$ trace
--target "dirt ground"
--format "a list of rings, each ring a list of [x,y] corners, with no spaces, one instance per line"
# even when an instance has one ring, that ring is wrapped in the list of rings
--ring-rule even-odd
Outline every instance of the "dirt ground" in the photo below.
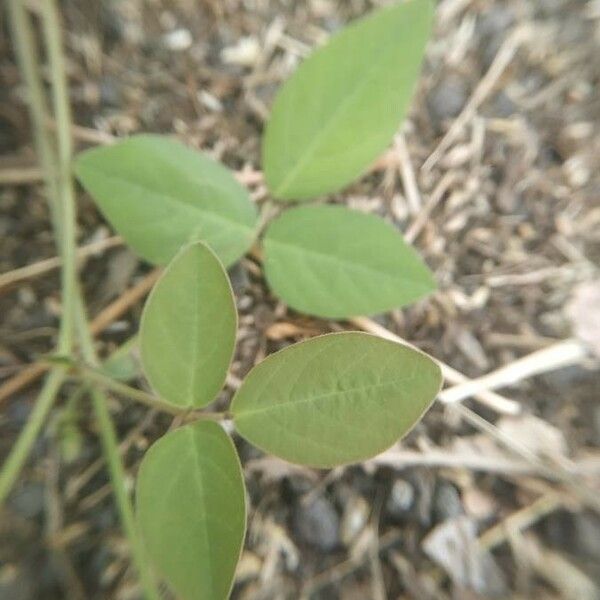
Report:
[[[373,322],[405,338],[470,377],[480,376],[572,335],[566,307],[581,285],[598,277],[600,254],[600,8],[599,0],[441,0],[435,32],[409,118],[393,146],[366,177],[334,198],[354,208],[383,215],[401,229],[435,272],[440,290],[412,307],[375,318]],[[249,491],[249,530],[232,597],[239,599],[528,598],[600,599],[600,376],[590,360],[503,387],[500,394],[519,404],[520,415],[510,416],[470,399],[464,403],[497,427],[484,433],[456,411],[437,403],[402,444],[367,464],[325,472],[291,466],[264,456],[237,438]],[[347,21],[384,2],[317,0],[69,0],[62,2],[77,147],[81,149],[136,132],[167,132],[225,162],[250,188],[257,204],[268,198],[260,176],[260,134],[276,89],[307,53]],[[60,400],[0,518],[0,600],[101,598],[132,599],[141,597],[113,503],[88,399],[68,392]],[[6,35],[0,41],[0,274],[37,263],[56,254],[20,80]],[[143,299],[127,296],[145,283],[152,269],[115,241],[103,242],[113,235],[83,192],[79,193],[78,244],[106,247],[82,262],[81,273],[92,317],[125,300],[127,312],[106,320],[96,339],[104,357],[136,332]],[[57,270],[11,282],[0,279],[0,387],[9,383],[54,345],[61,308]],[[268,353],[300,339],[354,325],[313,319],[289,311],[269,294],[256,261],[247,257],[230,271],[240,313],[239,344],[231,375],[239,378]],[[118,427],[131,485],[144,450],[168,428],[170,420],[116,398],[110,407]],[[0,400],[0,456],[5,456],[30,412],[39,385],[32,383]],[[537,460],[528,460],[513,446],[535,453]],[[232,393],[228,389],[217,402],[224,405]]]

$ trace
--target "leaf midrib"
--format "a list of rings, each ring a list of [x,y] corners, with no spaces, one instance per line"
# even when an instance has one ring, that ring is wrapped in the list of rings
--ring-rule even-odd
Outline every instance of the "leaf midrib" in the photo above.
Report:
[[[266,243],[278,245],[293,250],[299,254],[309,254],[334,263],[340,267],[351,270],[353,269],[370,275],[375,274],[383,277],[394,282],[398,281],[400,277],[387,271],[375,268],[359,263],[344,260],[335,254],[329,254],[307,247],[271,238],[267,238]],[[407,281],[417,286],[421,286],[425,290],[429,290],[432,286],[428,283],[424,283],[419,279],[407,276],[402,281]],[[425,265],[419,265],[420,268],[426,269]]]
[[[285,193],[300,172],[312,157],[315,151],[329,133],[340,117],[351,103],[383,69],[382,65],[385,61],[379,61],[376,68],[372,68],[367,76],[361,79],[353,90],[345,96],[343,100],[327,118],[325,123],[314,137],[312,142],[308,145],[304,154],[292,168],[273,192],[274,197],[278,197]],[[386,41],[375,50],[371,53],[375,55],[387,46],[387,36]]]
[[[396,379],[374,384],[345,389],[345,390],[329,392],[309,397],[301,398],[297,400],[285,400],[281,402],[261,407],[251,410],[246,410],[242,409],[234,415],[234,419],[249,417],[258,414],[262,414],[291,407],[308,404],[313,404],[323,400],[337,396],[351,394],[369,390],[373,390],[410,381],[413,377],[409,378]]]
[[[205,537],[205,545],[207,552],[206,560],[208,564],[207,574],[208,582],[208,586],[213,592],[215,591],[213,574],[212,559],[212,555],[210,547],[210,538],[208,530],[208,514],[206,496],[203,483],[202,472],[198,454],[198,450],[194,434],[191,430],[188,430],[191,438],[191,445],[193,460],[196,466],[195,473],[195,478],[201,502],[205,518],[201,519]]]
[[[199,340],[198,331],[199,313],[198,308],[200,292],[200,269],[195,268],[194,287],[195,287],[194,300],[194,308],[192,318],[191,340],[192,346],[192,353],[190,369],[191,371],[191,376],[188,382],[188,406],[194,406],[196,402],[195,391],[197,385],[198,367],[197,363],[198,359],[198,346]],[[199,261],[194,260],[194,265],[196,268]],[[197,258],[194,253],[193,259]]]

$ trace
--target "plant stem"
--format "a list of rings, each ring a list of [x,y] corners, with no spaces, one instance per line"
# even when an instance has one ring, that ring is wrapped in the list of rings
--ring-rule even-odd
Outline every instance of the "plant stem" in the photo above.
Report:
[[[47,111],[45,99],[31,24],[23,6],[19,0],[9,0],[9,14],[16,56],[23,74],[28,93],[29,111],[33,126],[35,143],[44,171],[49,202],[60,254],[64,254],[67,245],[62,243],[62,232],[63,228],[57,182],[54,175],[56,171],[53,156],[53,146],[45,124]],[[20,434],[0,472],[0,504],[4,501],[19,474],[52,406],[66,376],[67,368],[63,366],[57,366],[49,373],[26,424]],[[62,319],[58,350],[62,354],[69,354],[72,346],[72,330]],[[70,286],[68,276],[62,278],[63,303]]]
[[[142,587],[146,598],[150,600],[160,600],[160,595],[158,591],[147,560],[145,551],[138,532],[131,502],[126,485],[126,474],[120,456],[118,448],[118,441],[112,420],[108,409],[106,396],[99,389],[91,389],[91,396],[95,414],[99,425],[102,444],[112,483],[114,496],[119,512],[122,525],[131,547],[133,561],[138,571]]]
[[[47,128],[48,116],[48,110],[41,78],[39,72],[39,65],[38,54],[30,21],[20,0],[9,0],[8,4],[12,38],[17,61],[27,88],[27,101],[29,108],[29,114],[33,128],[33,138],[37,155],[43,170],[48,202],[52,213],[53,225],[57,233],[56,240],[60,239],[59,231],[60,229],[58,201],[58,185],[54,155],[55,150]],[[58,243],[58,250],[60,255],[62,249]]]
[[[57,125],[58,159],[57,164],[58,184],[60,195],[61,248],[62,268],[62,309],[61,332],[58,347],[59,354],[70,355],[72,348],[75,309],[75,297],[77,293],[76,272],[76,218],[75,199],[71,171],[72,147],[71,116],[58,13],[54,0],[47,0],[41,3],[42,22],[50,69],[53,106]]]
[[[0,475],[0,505],[2,504],[15,482],[45,421],[54,400],[66,377],[67,367],[56,367],[50,373],[46,379],[32,411],[27,421],[3,466]]]
[[[202,412],[192,409],[176,407],[162,400],[161,398],[137,389],[118,381],[96,369],[85,365],[75,364],[74,367],[81,375],[85,379],[107,389],[112,391],[117,394],[128,398],[143,404],[148,407],[175,416],[192,417],[193,420],[221,420],[229,417],[228,413],[223,412]]]
[[[62,256],[63,280],[68,284],[63,293],[63,319],[67,319],[65,327],[71,336],[76,321],[82,350],[86,361],[96,365],[98,361],[89,329],[82,297],[76,278],[75,243],[75,198],[71,170],[72,153],[71,116],[58,10],[55,0],[46,0],[41,5],[42,22],[49,60],[52,83],[52,95],[57,127],[59,188],[62,196],[63,251]],[[135,526],[135,521],[125,482],[125,472],[119,456],[117,439],[104,394],[98,390],[92,390],[91,395],[95,413],[99,423],[102,444],[108,465],[117,504],[125,532],[129,539],[134,562],[139,572],[141,583],[147,598],[158,600],[160,597],[147,564],[145,554]],[[70,354],[70,346],[66,349],[59,344],[58,353]]]
[[[182,415],[190,411],[185,409],[181,409],[165,402],[153,395],[137,389],[118,381],[96,369],[81,364],[75,365],[75,369],[80,373],[83,378],[117,394],[128,398],[143,404],[148,407],[177,416]]]
[[[127,489],[125,470],[119,454],[118,441],[114,426],[108,408],[107,398],[101,390],[92,388],[90,393],[95,414],[98,422],[103,450],[107,463],[115,497],[122,525],[130,544],[133,561],[138,571],[140,579],[146,598],[153,600],[160,600],[160,595],[156,587],[136,525],[133,510]],[[76,326],[84,359],[97,368],[99,364],[85,311],[82,296],[78,289],[75,305],[76,313]],[[91,373],[99,373],[92,368]]]

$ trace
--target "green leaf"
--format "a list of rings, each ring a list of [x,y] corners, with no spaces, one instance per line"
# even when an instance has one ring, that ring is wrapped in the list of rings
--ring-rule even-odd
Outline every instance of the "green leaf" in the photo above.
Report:
[[[242,436],[261,449],[294,463],[318,467],[328,467],[364,460],[380,453],[409,431],[433,401],[441,386],[441,373],[436,363],[424,354],[405,346],[364,333],[347,332],[326,335],[296,344],[272,355],[252,369],[235,396],[232,405],[235,426]]]
[[[143,459],[138,476],[136,493],[138,523],[150,558],[181,600],[223,600],[228,597],[245,536],[246,509],[245,492],[241,468],[233,443],[220,426],[214,422],[200,421],[168,433],[152,446]]]
[[[415,251],[405,243],[397,230],[379,217],[350,210],[340,206],[325,205],[321,206],[304,206],[287,211],[269,226],[264,242],[265,273],[270,286],[289,306],[299,311],[326,318],[343,318],[380,313],[412,302],[435,290],[435,283],[431,273]]]
[[[354,23],[332,37],[327,45],[315,51],[298,69],[277,95],[263,141],[263,166],[267,183],[274,196],[282,200],[299,200],[337,191],[362,174],[391,141],[406,114],[419,74],[425,47],[432,25],[433,7],[430,0],[412,0],[381,9]]]
[[[151,384],[166,402],[182,407],[203,407],[212,401],[223,386],[234,350],[237,324],[237,313],[231,287],[226,274],[214,253],[204,243],[198,242],[183,249],[169,265],[149,296],[141,318],[140,335],[141,360],[144,370]]]
[[[225,266],[231,265],[249,249],[255,236],[257,213],[245,189],[237,182],[226,168],[200,153],[196,152],[173,140],[157,135],[138,135],[113,145],[85,151],[77,158],[75,166],[77,177],[96,202],[107,219],[137,253],[151,263],[166,264],[184,244],[201,239],[211,246]]]
[[[135,335],[127,340],[114,351],[110,355],[104,362],[101,367],[101,371],[112,378],[123,382],[127,382],[136,378],[140,373],[139,362],[136,356],[138,349],[138,336]]]

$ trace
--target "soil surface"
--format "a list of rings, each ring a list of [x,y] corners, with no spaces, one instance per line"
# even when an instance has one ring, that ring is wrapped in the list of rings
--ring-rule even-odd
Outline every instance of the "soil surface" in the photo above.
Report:
[[[580,286],[597,278],[600,255],[600,4],[597,0],[443,0],[438,4],[437,23],[410,115],[393,146],[364,178],[330,200],[382,215],[406,234],[435,273],[440,288],[434,295],[406,309],[375,317],[374,321],[473,378],[572,335],[566,308]],[[588,361],[519,382],[499,392],[520,404],[521,414],[510,417],[469,399],[465,404],[496,426],[509,441],[536,453],[550,471],[574,474],[566,484],[438,402],[400,445],[369,463],[327,472],[295,467],[265,456],[237,438],[249,491],[249,530],[233,593],[236,599],[533,598],[590,599],[600,597],[600,510],[594,500],[600,493],[600,376]],[[275,91],[304,57],[338,28],[384,1],[284,0],[65,0],[62,5],[77,150],[137,132],[166,132],[215,157],[237,172],[259,205],[269,198],[260,176],[260,138]],[[60,398],[0,518],[0,600],[82,598],[136,599],[141,594],[115,508],[88,398],[77,396],[75,382]],[[32,145],[24,91],[7,38],[0,37],[0,274],[55,256],[56,252],[44,192]],[[298,340],[354,325],[312,319],[289,310],[269,293],[257,262],[248,256],[230,271],[240,313],[239,344],[231,375],[239,379],[265,355]],[[12,380],[54,346],[61,311],[57,270],[0,287],[0,385]],[[80,273],[92,318],[144,280],[153,268],[116,243],[82,261]],[[111,405],[132,487],[142,454],[170,425],[169,419],[115,398]],[[0,456],[6,455],[27,418],[40,387],[36,381],[0,401]],[[97,335],[98,350],[106,357],[137,331],[143,299],[138,299]],[[113,234],[83,191],[79,190],[78,243],[82,246],[108,239]],[[233,391],[227,388],[215,406],[225,406]],[[134,363],[133,383],[146,386]]]

